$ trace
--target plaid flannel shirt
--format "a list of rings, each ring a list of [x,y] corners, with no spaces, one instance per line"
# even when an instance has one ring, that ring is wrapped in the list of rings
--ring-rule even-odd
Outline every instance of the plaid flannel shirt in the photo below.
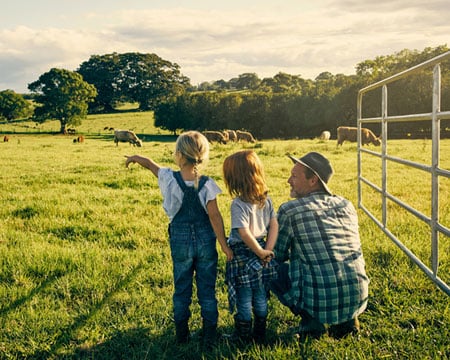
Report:
[[[241,287],[259,288],[263,287],[268,291],[269,282],[277,277],[277,262],[273,259],[265,266],[263,266],[260,259],[243,243],[238,243],[230,246],[234,255],[233,260],[226,263],[226,276],[225,280],[228,287],[229,312],[233,313],[236,306],[236,288]],[[261,239],[256,239],[263,249],[266,243]]]
[[[289,261],[289,275],[292,286],[288,292],[283,295],[284,299],[290,306],[305,310],[322,323],[335,324],[350,320],[365,310],[367,304],[369,280],[365,272],[365,266],[359,236],[357,213],[351,202],[339,196],[331,196],[323,192],[316,192],[305,197],[293,200],[281,205],[278,212],[279,233],[274,252],[279,263]]]

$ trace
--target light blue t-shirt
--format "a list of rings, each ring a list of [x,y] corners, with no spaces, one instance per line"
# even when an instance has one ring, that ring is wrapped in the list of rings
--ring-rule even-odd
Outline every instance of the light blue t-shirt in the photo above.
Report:
[[[264,238],[268,232],[270,220],[276,216],[272,201],[270,197],[267,197],[264,207],[261,207],[257,204],[253,204],[245,202],[238,198],[233,199],[231,206],[231,232],[227,244],[232,245],[243,241],[239,235],[238,230],[240,228],[248,228],[252,234],[257,239]]]
[[[163,199],[163,208],[171,222],[181,207],[184,194],[182,190],[179,186],[173,174],[173,170],[169,168],[160,168],[158,172],[158,183]],[[199,198],[202,205],[207,213],[207,209],[206,207],[208,202],[215,199],[222,191],[218,186],[213,179],[208,177],[208,179],[202,188],[199,193]],[[194,181],[185,181],[187,186],[194,186]]]

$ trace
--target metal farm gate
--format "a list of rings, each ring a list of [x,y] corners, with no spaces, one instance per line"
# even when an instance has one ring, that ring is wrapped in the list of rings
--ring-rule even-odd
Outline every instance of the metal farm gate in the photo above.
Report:
[[[358,153],[357,157],[358,167],[358,205],[401,250],[445,293],[450,296],[450,286],[438,277],[439,257],[439,234],[450,237],[450,229],[440,223],[439,210],[439,181],[441,177],[450,178],[450,171],[440,168],[440,119],[450,119],[450,111],[441,111],[441,62],[450,59],[450,51],[390,77],[361,89],[358,94],[357,105],[357,124],[358,128],[357,135]],[[388,85],[433,66],[432,79],[432,111],[428,113],[393,116],[389,116],[387,103],[388,97]],[[388,155],[387,145],[388,135],[388,123],[402,122],[431,121],[431,137],[432,141],[431,156],[431,166]],[[388,188],[387,175],[387,168],[388,162],[392,162],[424,171],[431,177],[431,199],[423,199],[431,202],[431,216],[426,215],[410,206],[391,194]],[[431,267],[426,265],[387,228],[388,200],[401,207],[429,226],[431,237]],[[381,124],[381,153],[361,147],[361,127],[367,123],[376,123]],[[362,175],[362,153],[381,158],[381,188]],[[368,93],[381,87],[381,117],[362,118],[363,96]],[[381,195],[381,220],[377,219],[363,203],[362,188],[363,183]]]

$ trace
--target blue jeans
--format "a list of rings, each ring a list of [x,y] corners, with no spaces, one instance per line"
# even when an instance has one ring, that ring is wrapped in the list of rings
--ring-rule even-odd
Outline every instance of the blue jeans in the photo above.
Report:
[[[197,294],[201,310],[201,316],[206,324],[217,325],[218,316],[217,301],[215,292],[215,288],[217,273],[218,256],[216,248],[216,237],[210,225],[206,226],[190,224],[175,224],[171,223],[169,227],[170,246],[173,265],[174,284],[175,290],[173,295],[174,319],[177,324],[190,318],[191,313],[189,308],[192,301],[193,283],[194,273],[197,287]]]
[[[251,321],[252,317],[252,309],[255,316],[262,318],[266,318],[268,313],[267,296],[266,290],[263,288],[253,289],[249,287],[238,287],[236,290],[237,299],[236,297],[236,309],[237,307],[236,319],[244,321]]]

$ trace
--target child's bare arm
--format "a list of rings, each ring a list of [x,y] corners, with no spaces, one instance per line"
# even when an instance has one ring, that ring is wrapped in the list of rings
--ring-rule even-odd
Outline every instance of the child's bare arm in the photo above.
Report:
[[[265,248],[267,250],[273,250],[275,246],[278,235],[278,221],[276,217],[275,217],[270,220],[268,233]]]
[[[228,261],[232,260],[233,256],[233,252],[227,244],[224,227],[223,219],[217,204],[216,198],[215,200],[210,200],[207,204],[208,215],[212,226],[217,238],[222,250],[226,256]]]
[[[137,163],[143,167],[149,169],[157,178],[159,170],[161,166],[152,160],[148,158],[138,155],[129,156],[125,155],[126,159],[126,167],[128,168],[129,164],[132,163]]]
[[[248,228],[239,228],[238,231],[240,236],[244,242],[261,260],[266,261],[270,261],[270,260],[274,255],[273,251],[262,248],[257,241]]]

